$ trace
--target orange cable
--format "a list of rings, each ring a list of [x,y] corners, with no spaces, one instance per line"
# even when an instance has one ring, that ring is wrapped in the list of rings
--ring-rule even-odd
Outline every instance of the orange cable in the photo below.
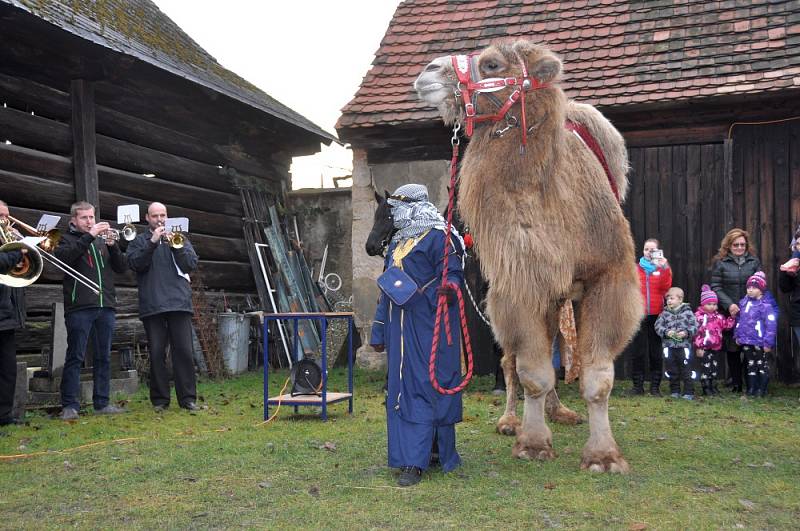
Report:
[[[730,139],[731,137],[733,128],[737,125],[764,125],[769,124],[778,123],[800,119],[800,116],[793,117],[782,119],[766,121],[758,122],[736,122],[732,123],[728,130],[728,134],[727,138]]]
[[[282,400],[283,399],[279,398],[277,408],[274,414],[268,419],[264,421],[255,425],[258,426],[265,425],[272,421],[278,414],[282,404]],[[284,385],[279,394],[279,397],[282,397],[287,386],[290,380],[288,376]]]

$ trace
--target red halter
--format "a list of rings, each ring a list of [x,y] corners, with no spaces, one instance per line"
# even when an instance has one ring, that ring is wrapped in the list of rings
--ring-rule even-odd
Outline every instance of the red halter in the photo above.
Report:
[[[498,122],[503,119],[513,105],[519,101],[522,131],[521,145],[526,145],[527,129],[525,107],[525,95],[527,91],[543,88],[547,86],[534,78],[530,78],[524,61],[520,60],[522,71],[522,77],[489,78],[476,81],[472,79],[478,77],[477,66],[477,55],[455,55],[450,57],[458,79],[458,83],[455,94],[463,99],[466,117],[465,130],[467,137],[471,137],[476,123],[487,121]],[[494,114],[477,114],[477,93],[487,93],[496,91],[510,86],[517,87]]]

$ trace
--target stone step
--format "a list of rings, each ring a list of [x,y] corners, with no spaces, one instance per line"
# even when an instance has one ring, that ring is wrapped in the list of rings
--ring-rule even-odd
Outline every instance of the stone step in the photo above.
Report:
[[[60,379],[31,378],[27,407],[34,408],[49,405],[55,406],[60,405],[60,394],[59,389]],[[112,401],[117,394],[132,395],[138,390],[139,383],[137,374],[135,370],[118,373],[110,382],[110,394]],[[92,405],[93,383],[90,379],[80,383],[80,400],[82,405]]]

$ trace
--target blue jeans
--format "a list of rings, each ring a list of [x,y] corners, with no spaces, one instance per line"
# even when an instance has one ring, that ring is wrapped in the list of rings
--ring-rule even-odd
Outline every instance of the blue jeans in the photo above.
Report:
[[[67,349],[61,384],[61,401],[64,408],[80,409],[80,374],[89,338],[93,339],[94,358],[93,363],[93,405],[96,410],[102,409],[109,404],[110,384],[110,352],[115,325],[115,311],[110,308],[89,308],[71,312],[65,315],[65,322],[67,330]]]

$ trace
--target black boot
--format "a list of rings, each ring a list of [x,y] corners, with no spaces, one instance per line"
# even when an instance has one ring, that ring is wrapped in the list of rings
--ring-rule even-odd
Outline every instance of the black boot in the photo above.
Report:
[[[421,469],[415,466],[405,466],[401,468],[401,472],[397,482],[399,486],[404,487],[412,486],[420,482],[422,473]]]
[[[746,377],[747,388],[746,391],[747,396],[756,396],[757,380],[758,376],[754,374],[747,374]]]
[[[709,384],[710,394],[714,396],[718,395],[719,393],[719,389],[718,389],[716,381],[712,378],[713,379],[709,379]]]
[[[766,397],[767,389],[769,381],[769,375],[766,373],[762,373],[758,375],[758,387],[756,391],[757,396],[762,397]]]
[[[632,375],[632,388],[630,392],[631,395],[643,395],[644,393],[643,385],[644,381],[644,376],[640,374]]]
[[[651,378],[650,386],[650,390],[649,392],[651,396],[659,397],[661,396],[660,387],[660,380],[652,379]]]
[[[700,380],[702,390],[701,393],[703,396],[707,396],[711,394],[709,383],[710,382],[706,379],[701,379],[701,382]]]

